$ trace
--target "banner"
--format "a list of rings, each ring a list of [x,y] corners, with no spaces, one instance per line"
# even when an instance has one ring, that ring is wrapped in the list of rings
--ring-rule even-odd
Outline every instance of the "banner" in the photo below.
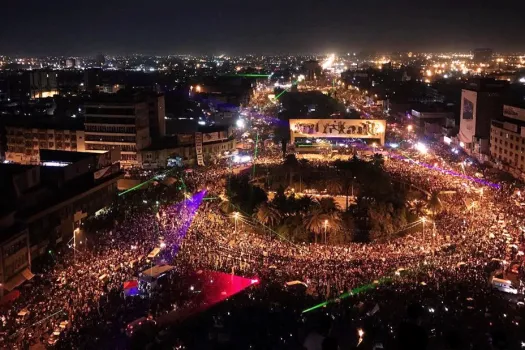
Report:
[[[204,166],[203,155],[203,145],[202,147],[203,141],[203,136],[201,132],[196,132],[195,135],[195,142],[197,158],[197,164],[200,166]]]
[[[386,128],[386,120],[352,119],[290,119],[290,129],[293,137],[333,138],[383,138]]]

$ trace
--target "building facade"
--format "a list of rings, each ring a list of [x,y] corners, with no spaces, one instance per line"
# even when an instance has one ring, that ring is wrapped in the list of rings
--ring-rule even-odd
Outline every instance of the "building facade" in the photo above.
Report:
[[[525,108],[521,108],[505,105],[503,109],[503,118],[500,120],[493,120],[491,124],[490,149],[491,156],[494,163],[498,168],[507,172],[519,179],[525,180]]]
[[[81,152],[85,152],[85,135],[83,130],[77,130],[73,129],[69,130],[40,127],[42,128],[32,128],[21,126],[5,126],[6,132],[7,148],[5,154],[5,160],[16,163],[23,164],[40,164],[40,149],[59,150]]]
[[[485,78],[473,79],[468,85],[468,88],[462,90],[461,101],[460,122],[458,138],[460,145],[466,153],[475,157],[482,161],[487,160],[490,152],[489,145],[489,141],[491,129],[491,120],[500,118],[503,106],[502,97],[504,91],[508,85],[508,82]]]
[[[123,167],[129,167],[138,166],[139,162],[137,156],[137,152],[150,146],[151,140],[149,125],[149,111],[147,103],[138,101],[118,102],[112,101],[110,97],[108,100],[99,102],[90,102],[85,104],[85,148],[87,152],[94,152],[101,153],[116,149],[120,150],[121,156],[121,163]]]
[[[198,147],[197,140],[201,138],[196,136],[200,133],[184,134],[180,134],[173,138],[171,142],[164,142],[143,150],[139,154],[139,158],[141,165],[145,168],[152,169],[175,165],[194,165],[198,164],[199,152],[198,148],[202,150],[202,161],[206,164],[210,164],[221,158],[231,154],[236,150],[236,142],[231,128],[224,128],[224,130],[216,131],[202,132],[202,142],[201,147]]]

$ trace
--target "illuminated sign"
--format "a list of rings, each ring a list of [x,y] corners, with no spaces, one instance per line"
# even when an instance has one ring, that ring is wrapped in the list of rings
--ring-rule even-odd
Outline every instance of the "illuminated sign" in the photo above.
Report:
[[[506,117],[522,121],[525,121],[525,109],[521,108],[519,108],[507,105],[504,105],[503,110],[503,115]]]
[[[386,120],[353,119],[290,119],[290,127],[292,138],[301,137],[324,138],[371,138],[384,140],[384,136],[386,128]]]

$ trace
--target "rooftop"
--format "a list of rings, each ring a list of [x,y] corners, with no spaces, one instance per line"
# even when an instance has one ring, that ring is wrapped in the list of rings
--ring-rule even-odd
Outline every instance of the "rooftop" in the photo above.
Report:
[[[49,162],[53,161],[55,162],[74,163],[87,158],[91,158],[97,155],[96,153],[82,152],[65,151],[57,150],[50,150],[40,149],[40,158],[41,162]]]

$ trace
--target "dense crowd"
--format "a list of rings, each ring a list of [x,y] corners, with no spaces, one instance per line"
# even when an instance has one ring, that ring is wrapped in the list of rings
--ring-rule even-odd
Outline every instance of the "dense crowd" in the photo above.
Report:
[[[395,321],[395,313],[389,316],[384,310],[394,307],[381,302],[380,296],[400,290],[418,300],[441,299],[443,305],[457,313],[470,301],[456,290],[461,283],[469,295],[477,295],[478,300],[490,293],[488,286],[489,267],[492,261],[512,261],[520,258],[523,235],[521,223],[525,213],[515,188],[510,186],[494,187],[486,186],[482,196],[479,190],[482,184],[437,168],[422,166],[418,161],[398,153],[390,157],[385,163],[385,169],[393,176],[426,191],[449,191],[440,197],[444,208],[428,226],[435,225],[435,230],[427,229],[426,234],[417,233],[398,238],[386,243],[353,243],[342,246],[311,244],[294,244],[269,235],[255,234],[253,227],[259,225],[246,217],[237,227],[231,218],[221,212],[216,201],[201,201],[205,193],[211,197],[218,196],[224,189],[221,181],[229,170],[217,167],[185,173],[185,185],[196,195],[177,204],[155,205],[147,204],[131,207],[124,201],[112,210],[126,213],[107,227],[88,234],[89,239],[83,247],[70,245],[52,254],[54,262],[33,280],[30,287],[22,291],[20,298],[6,306],[1,318],[1,347],[24,348],[29,344],[46,343],[69,348],[92,342],[105,335],[117,342],[123,324],[146,314],[157,317],[184,307],[184,293],[173,293],[183,288],[176,279],[170,277],[163,288],[146,292],[147,297],[128,297],[123,292],[123,282],[136,279],[140,272],[158,263],[168,263],[174,266],[176,275],[206,269],[251,276],[270,276],[277,284],[293,280],[303,281],[307,286],[306,294],[315,299],[327,300],[368,283],[381,284],[386,277],[390,282],[364,301],[380,304],[384,334]],[[334,308],[340,320],[353,316],[339,309],[342,305],[336,302]],[[160,254],[151,260],[146,257],[155,247],[162,247]],[[490,321],[495,323],[503,317],[491,314]],[[20,310],[27,310],[27,316],[19,316]],[[344,338],[333,329],[332,336]]]

